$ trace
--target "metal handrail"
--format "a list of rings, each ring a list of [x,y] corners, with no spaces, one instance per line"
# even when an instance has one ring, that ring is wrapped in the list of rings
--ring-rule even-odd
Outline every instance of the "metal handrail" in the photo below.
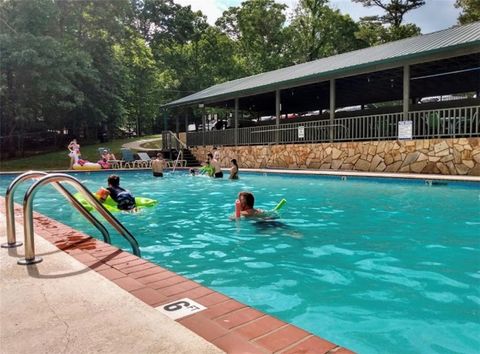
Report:
[[[27,191],[24,197],[23,209],[24,213],[25,254],[25,258],[18,261],[18,264],[26,265],[41,262],[41,258],[35,256],[34,243],[33,210],[33,200],[37,191],[41,186],[53,183],[65,182],[76,188],[83,196],[132,246],[133,253],[140,258],[140,250],[137,242],[135,238],[91,193],[79,180],[67,174],[58,173],[56,174],[50,174],[43,177],[31,186]]]
[[[183,149],[186,149],[187,147],[187,145],[180,140],[173,132],[169,130],[170,131],[167,131],[170,135],[171,136],[180,144]]]
[[[11,182],[7,189],[5,196],[6,213],[7,235],[7,242],[1,245],[2,248],[12,248],[21,246],[24,243],[16,241],[15,219],[14,212],[14,194],[19,185],[25,180],[46,176],[48,173],[41,171],[29,171],[20,175]],[[102,235],[105,242],[110,244],[111,242],[110,236],[108,230],[91,214],[85,208],[67,189],[57,182],[58,183],[53,183],[54,188],[58,191],[84,216],[99,230]]]
[[[181,156],[183,157],[183,152],[181,149],[180,151],[177,155],[177,159],[175,161],[173,168],[172,173],[174,173],[179,161]]]
[[[283,128],[276,128],[263,130],[253,131],[251,132],[252,134],[256,133],[273,132],[280,131],[284,131],[297,130],[299,126],[302,126],[301,123],[295,123],[300,125],[296,126]],[[304,126],[305,129],[316,129],[320,128],[321,129],[325,129],[333,127],[338,127],[343,128],[345,132],[347,129],[346,125],[340,124],[323,124],[325,125],[317,126]],[[271,144],[270,142],[269,145]]]

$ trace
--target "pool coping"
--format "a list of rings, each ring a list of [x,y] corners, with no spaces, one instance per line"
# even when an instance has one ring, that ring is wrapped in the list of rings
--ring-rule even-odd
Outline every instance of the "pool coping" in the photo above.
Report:
[[[339,353],[344,354],[353,352],[288,323],[271,316],[164,268],[116,247],[103,242],[39,213],[35,212],[34,217],[35,234],[47,240],[59,249],[112,282],[122,289],[153,308],[188,297],[208,309],[181,318],[176,321],[214,345],[228,353],[279,353],[283,354],[304,353]],[[16,222],[23,222],[23,209],[15,203]],[[0,196],[0,213],[5,214],[5,199]],[[49,262],[46,256],[43,262]]]
[[[239,173],[244,172],[281,174],[306,175],[349,177],[357,177],[361,178],[366,177],[382,179],[396,179],[419,180],[437,180],[459,182],[475,182],[480,183],[480,176],[462,175],[419,174],[415,173],[397,173],[375,172],[339,170],[296,169],[263,168],[242,168]],[[131,171],[151,171],[147,168],[133,168],[131,169],[123,168],[121,169],[84,170],[47,170],[44,172],[53,173],[96,173],[122,171],[120,172]],[[0,172],[0,175],[8,175],[21,174],[28,171],[10,171]],[[190,167],[177,167],[175,170],[188,171]],[[222,171],[228,172],[230,168],[222,168]],[[171,167],[164,170],[170,172]]]

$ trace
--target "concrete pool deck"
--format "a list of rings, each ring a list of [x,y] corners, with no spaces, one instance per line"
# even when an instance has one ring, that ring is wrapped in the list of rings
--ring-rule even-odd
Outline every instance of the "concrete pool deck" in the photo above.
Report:
[[[94,352],[117,353],[135,352],[140,353],[224,353],[220,349],[123,290],[109,280],[59,249],[41,237],[35,237],[36,254],[44,258],[43,262],[26,267],[17,265],[16,261],[23,255],[23,247],[0,250],[0,276],[2,280],[0,291],[1,324],[0,339],[2,353],[27,353],[32,351],[42,353],[90,353]],[[0,222],[0,243],[6,243],[5,226],[5,216],[1,213]],[[23,241],[22,225],[17,224],[17,240]]]
[[[26,353],[35,350],[40,353],[63,352],[69,353],[92,352],[119,353],[211,353],[262,354],[271,353],[292,354],[296,353],[323,354],[328,353],[345,354],[353,352],[257,310],[152,263],[91,237],[38,213],[34,213],[36,255],[44,258],[43,262],[27,266],[17,265],[17,260],[23,256],[24,246],[11,249],[1,249],[0,261],[2,281],[0,285],[0,305],[1,317],[0,340],[2,353]],[[186,298],[206,307],[203,311],[187,315],[174,321],[157,310],[165,305]],[[21,207],[15,206],[17,240],[23,241],[23,219]],[[6,243],[4,207],[4,198],[0,197],[0,242]]]

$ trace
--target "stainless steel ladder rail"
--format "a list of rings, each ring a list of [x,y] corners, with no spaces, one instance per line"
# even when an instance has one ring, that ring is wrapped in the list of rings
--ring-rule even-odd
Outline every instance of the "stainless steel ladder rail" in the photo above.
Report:
[[[181,155],[183,158],[183,149],[187,149],[187,145],[180,140],[171,130],[165,132],[170,135],[170,141],[172,137],[176,141],[177,147],[180,146],[179,152],[177,155],[177,159],[176,159],[174,164],[172,173],[174,173],[179,162]]]
[[[14,212],[14,195],[16,190],[21,183],[27,180],[46,176],[48,173],[41,171],[29,171],[20,175],[12,181],[8,187],[5,196],[6,212],[7,242],[1,245],[2,248],[12,248],[21,246],[24,243],[16,241],[15,219]],[[110,236],[107,229],[102,225],[100,221],[93,216],[78,200],[74,198],[72,194],[63,186],[57,182],[53,184],[54,188],[58,191],[85,217],[99,230],[103,237],[104,242],[111,244]]]
[[[172,172],[173,173],[174,173],[179,162],[181,156],[183,156],[183,150],[179,150],[181,151],[177,154],[177,158],[174,164],[174,166]]]
[[[79,180],[69,175],[60,173],[46,175],[31,186],[26,193],[24,197],[23,207],[24,217],[25,251],[25,258],[21,259],[16,263],[24,265],[37,263],[42,261],[41,257],[35,257],[34,240],[33,213],[33,200],[36,193],[41,186],[53,183],[65,182],[76,188],[83,196],[132,246],[133,253],[139,257],[141,256],[139,246],[135,238],[90,192]]]

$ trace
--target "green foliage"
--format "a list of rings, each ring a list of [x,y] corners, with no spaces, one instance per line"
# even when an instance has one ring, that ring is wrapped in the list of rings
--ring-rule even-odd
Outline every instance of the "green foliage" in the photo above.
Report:
[[[272,0],[247,0],[242,3],[240,7],[230,7],[216,23],[219,28],[232,39],[235,40],[238,46],[238,55],[242,60],[245,72],[252,75],[267,71],[274,70],[289,64],[285,58],[288,39],[285,27],[286,17],[284,13],[287,5],[279,4]]]
[[[157,87],[159,86],[159,75],[151,49],[140,35],[132,31],[130,34],[130,40],[113,46],[115,59],[119,62],[120,76],[124,78],[124,82],[122,86],[122,90],[119,94],[125,111],[119,123],[130,128],[135,128],[138,135],[152,131],[158,109],[155,96]]]
[[[425,0],[351,0],[362,4],[366,7],[378,7],[385,11],[385,15],[381,16],[370,16],[361,18],[359,26],[359,30],[355,33],[356,38],[365,42],[368,46],[372,46],[406,38],[421,34],[421,29],[417,26],[413,24],[402,24],[404,15],[409,11],[419,8],[425,4]]]
[[[420,28],[413,24],[400,25],[399,27],[386,27],[380,22],[369,19],[365,19],[360,22],[358,30],[355,34],[355,37],[367,44],[367,46],[373,46],[397,40],[407,38],[421,34]]]
[[[458,22],[463,25],[469,23],[473,22],[480,21],[480,0],[456,0],[455,7],[462,9],[462,13],[459,15]]]
[[[394,27],[398,27],[402,24],[404,15],[409,11],[413,10],[425,5],[425,0],[358,0],[352,0],[355,2],[360,3],[366,7],[378,7],[385,11],[385,15],[381,16],[375,16],[371,19],[375,21],[380,21],[385,24],[388,24]]]
[[[327,6],[327,0],[301,0],[297,7],[289,29],[291,37],[290,46],[290,57],[293,62],[298,63],[309,61],[361,48],[366,45],[354,35],[358,30],[358,25],[347,15],[341,15],[338,10],[334,10]]]

